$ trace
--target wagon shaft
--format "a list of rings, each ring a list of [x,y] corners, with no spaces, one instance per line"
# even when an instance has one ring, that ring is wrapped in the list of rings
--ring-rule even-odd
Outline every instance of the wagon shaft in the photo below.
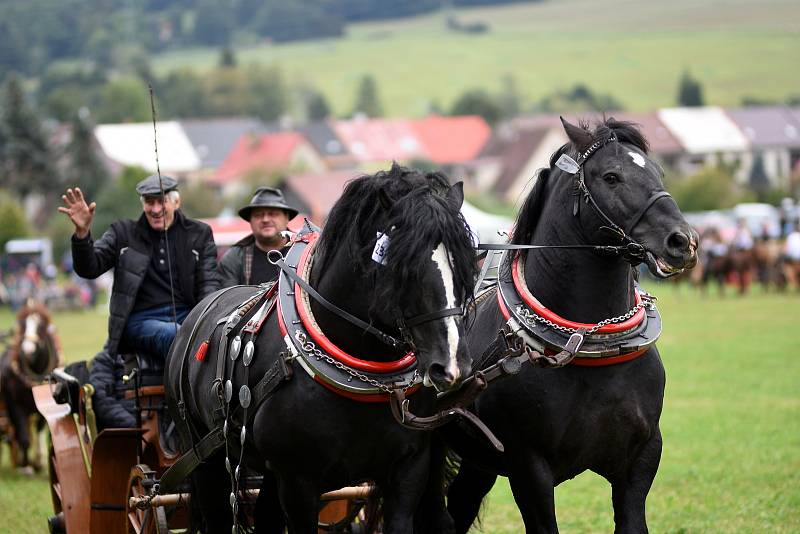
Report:
[[[178,493],[174,494],[158,495],[151,497],[146,495],[129,497],[129,508],[145,509],[149,507],[155,508],[165,506],[172,506],[188,504],[191,498],[191,493]],[[321,496],[321,501],[325,502],[338,500],[359,499],[363,499],[369,497],[375,489],[373,485],[362,485],[364,486],[348,487],[326,493]],[[260,491],[259,489],[246,490],[249,496],[257,497]]]

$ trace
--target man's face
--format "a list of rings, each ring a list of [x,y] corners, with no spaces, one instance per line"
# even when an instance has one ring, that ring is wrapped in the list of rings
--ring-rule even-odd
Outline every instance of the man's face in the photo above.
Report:
[[[148,222],[151,228],[157,231],[162,231],[170,226],[174,219],[174,214],[179,206],[179,200],[173,200],[168,193],[162,203],[162,196],[145,196],[142,202],[145,215]]]
[[[287,230],[289,219],[288,214],[285,210],[274,208],[263,207],[261,208],[253,208],[251,212],[250,223],[253,234],[258,241],[274,241],[279,237],[281,232]]]

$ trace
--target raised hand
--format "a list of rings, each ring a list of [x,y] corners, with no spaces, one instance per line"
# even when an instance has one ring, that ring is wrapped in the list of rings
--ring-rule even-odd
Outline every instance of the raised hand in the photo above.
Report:
[[[85,238],[89,233],[96,206],[96,202],[87,203],[80,189],[76,188],[74,189],[67,189],[66,194],[61,196],[65,206],[58,207],[58,211],[67,215],[75,226],[75,233],[78,238]]]

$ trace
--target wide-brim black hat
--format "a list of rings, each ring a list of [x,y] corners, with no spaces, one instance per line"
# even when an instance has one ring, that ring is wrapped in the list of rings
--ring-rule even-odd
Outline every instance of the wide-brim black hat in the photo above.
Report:
[[[249,204],[238,211],[239,216],[249,222],[252,209],[257,208],[271,208],[282,209],[288,212],[290,221],[300,212],[295,208],[288,205],[285,200],[282,192],[280,189],[268,187],[262,187],[257,189]]]

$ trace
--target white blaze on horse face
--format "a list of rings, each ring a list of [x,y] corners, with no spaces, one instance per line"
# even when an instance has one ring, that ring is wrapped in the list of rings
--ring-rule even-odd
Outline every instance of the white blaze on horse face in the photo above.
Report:
[[[25,330],[21,347],[24,354],[29,356],[34,353],[38,339],[38,333],[37,333],[41,318],[38,314],[32,313],[27,316],[25,320]]]
[[[643,168],[644,168],[646,164],[645,159],[642,155],[631,151],[627,153],[631,158],[635,164]]]
[[[444,288],[446,301],[445,308],[452,308],[456,307],[453,274],[449,253],[442,242],[433,251],[431,258],[434,263],[440,271]],[[459,340],[459,335],[454,315],[444,318],[447,334],[449,353],[449,359],[447,370],[454,380],[458,378],[460,374],[456,357]]]

